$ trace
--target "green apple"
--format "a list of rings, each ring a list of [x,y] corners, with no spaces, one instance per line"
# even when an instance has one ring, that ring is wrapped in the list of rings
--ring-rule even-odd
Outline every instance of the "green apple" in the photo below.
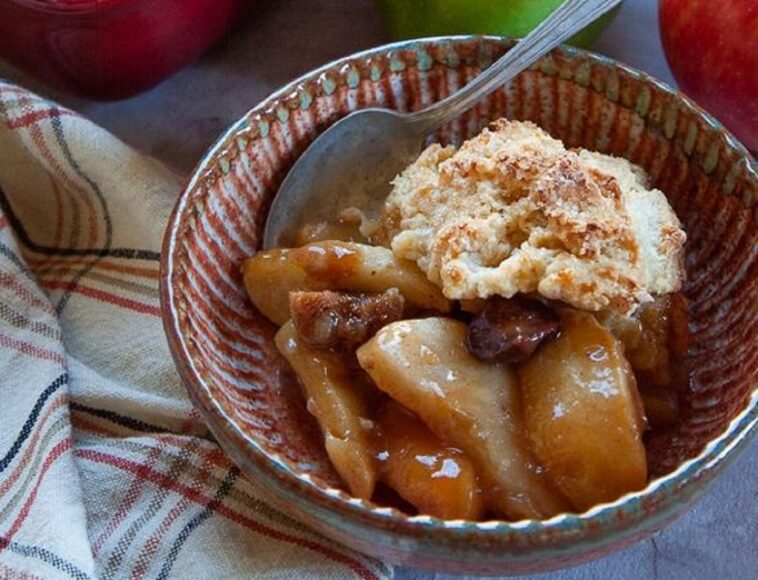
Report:
[[[518,38],[525,36],[565,0],[377,0],[387,29],[391,36],[396,39],[402,39],[455,34],[481,34],[504,35]],[[586,46],[594,40],[603,28],[616,14],[617,8],[587,27],[568,42],[577,46]]]

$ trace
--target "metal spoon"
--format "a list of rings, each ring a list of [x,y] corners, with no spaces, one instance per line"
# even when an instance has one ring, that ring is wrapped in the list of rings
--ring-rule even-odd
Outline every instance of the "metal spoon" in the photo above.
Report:
[[[359,110],[347,115],[319,136],[296,161],[281,185],[272,204],[264,231],[264,249],[291,246],[293,235],[302,225],[325,220],[332,221],[341,210],[354,205],[370,213],[378,211],[390,190],[390,181],[417,157],[427,136],[472,107],[481,99],[516,76],[538,59],[621,2],[623,0],[567,0],[558,9],[502,57],[457,92],[421,111],[408,113],[376,108]]]

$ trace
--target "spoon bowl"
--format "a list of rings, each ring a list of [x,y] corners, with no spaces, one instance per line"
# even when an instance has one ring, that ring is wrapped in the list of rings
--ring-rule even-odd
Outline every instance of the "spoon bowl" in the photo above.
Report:
[[[465,86],[445,99],[415,113],[403,113],[377,108],[356,111],[338,122],[316,139],[295,164],[283,182],[272,205],[264,233],[264,249],[291,245],[294,233],[307,222],[313,223],[336,215],[343,209],[353,206],[362,208],[370,214],[376,211],[389,191],[391,180],[418,155],[424,137],[471,108],[483,98],[513,78],[562,42],[619,4],[623,0],[566,0],[559,8],[513,48]]]
[[[293,165],[273,202],[266,226],[263,244],[264,248],[285,247],[293,245],[293,234],[306,223],[333,220],[340,210],[349,207],[359,207],[368,214],[377,213],[389,191],[390,181],[420,154],[423,137],[415,123],[409,121],[410,115],[386,109],[377,108],[357,111],[341,119],[321,135]]]

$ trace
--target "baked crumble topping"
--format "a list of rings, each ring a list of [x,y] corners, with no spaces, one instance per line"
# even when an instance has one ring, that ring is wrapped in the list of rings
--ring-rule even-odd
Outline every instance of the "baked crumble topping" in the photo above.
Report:
[[[684,277],[683,252],[686,235],[661,190],[647,188],[643,171],[626,160],[584,150],[570,150],[531,122],[513,122],[502,119],[458,148],[432,145],[395,180],[384,209],[384,230],[396,257],[415,261],[448,299],[470,299],[497,296],[509,298],[519,293],[535,293],[588,311],[611,310],[628,315],[655,296],[679,290]]]

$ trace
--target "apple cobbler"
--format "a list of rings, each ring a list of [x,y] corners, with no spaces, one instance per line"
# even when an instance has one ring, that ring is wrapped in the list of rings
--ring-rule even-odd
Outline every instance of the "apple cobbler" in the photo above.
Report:
[[[298,377],[309,411],[319,423],[328,457],[347,488],[356,497],[381,501],[388,497],[399,509],[448,519],[545,518],[567,511],[580,511],[644,487],[648,477],[644,442],[646,431],[671,427],[677,420],[679,395],[687,384],[687,304],[681,293],[685,234],[662,192],[647,187],[643,171],[625,160],[583,150],[569,150],[533,124],[501,120],[458,148],[433,145],[395,179],[379,219],[367,219],[358,207],[343,212],[331,223],[312,224],[297,233],[297,247],[259,252],[243,264],[244,283],[254,307],[279,327],[275,344]]]

